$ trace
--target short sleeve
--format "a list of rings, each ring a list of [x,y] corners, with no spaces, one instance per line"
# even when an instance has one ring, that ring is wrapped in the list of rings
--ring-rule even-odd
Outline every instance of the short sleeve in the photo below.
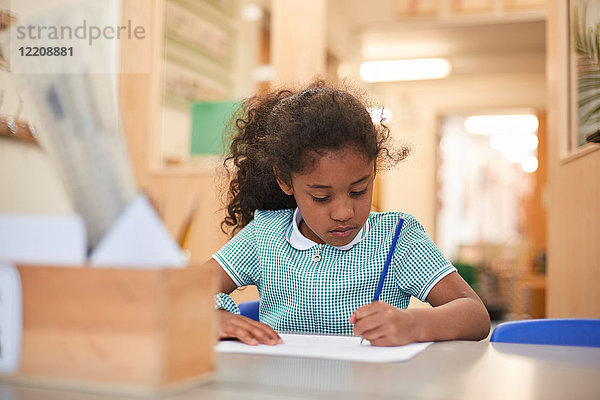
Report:
[[[240,314],[239,308],[231,297],[225,293],[218,293],[215,297],[215,308],[220,310],[224,310],[234,314]]]
[[[403,291],[424,302],[432,288],[443,278],[457,269],[446,258],[428,235],[422,225],[412,216],[407,216],[400,237],[400,244],[394,253],[395,275],[396,282]]]
[[[218,251],[212,256],[230,277],[238,286],[257,285],[260,279],[259,257],[256,244],[254,224],[254,219],[239,232]]]

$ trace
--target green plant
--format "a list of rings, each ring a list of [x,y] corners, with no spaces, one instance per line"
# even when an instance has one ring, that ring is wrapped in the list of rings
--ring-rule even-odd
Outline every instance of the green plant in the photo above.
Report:
[[[596,18],[594,23],[589,23],[588,16],[588,2],[581,2],[574,6],[573,15],[572,29],[574,49],[577,55],[577,80],[579,137],[595,133],[600,127],[600,21]]]

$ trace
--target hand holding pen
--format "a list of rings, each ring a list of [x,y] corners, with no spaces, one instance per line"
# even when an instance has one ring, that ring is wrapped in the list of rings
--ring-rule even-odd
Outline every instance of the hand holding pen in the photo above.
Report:
[[[404,220],[402,217],[399,221],[395,231],[391,246],[389,251],[374,295],[373,302],[357,309],[350,317],[350,323],[355,324],[355,333],[363,337],[361,345],[367,333],[370,337],[377,338],[388,335],[392,333],[385,330],[388,320],[392,318],[390,314],[400,310],[386,303],[382,303],[378,302],[385,278],[387,275],[389,268]]]

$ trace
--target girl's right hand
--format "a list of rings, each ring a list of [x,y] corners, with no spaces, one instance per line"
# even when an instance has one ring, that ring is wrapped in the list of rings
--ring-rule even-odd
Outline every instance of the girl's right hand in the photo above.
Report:
[[[268,345],[274,345],[284,343],[279,336],[271,327],[265,324],[246,317],[223,310],[218,310],[217,312],[219,335],[219,339],[235,338],[248,345],[257,345],[260,343]]]

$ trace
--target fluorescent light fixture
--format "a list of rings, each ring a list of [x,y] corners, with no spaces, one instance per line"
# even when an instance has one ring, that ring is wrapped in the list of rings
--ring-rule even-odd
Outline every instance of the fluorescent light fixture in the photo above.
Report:
[[[360,75],[363,81],[370,83],[375,82],[405,81],[412,80],[437,79],[446,77],[450,72],[451,68],[448,61],[441,58],[426,58],[422,59],[414,59],[392,60],[372,61],[364,62],[360,68]]]
[[[527,173],[531,173],[535,172],[538,168],[539,164],[537,157],[536,157],[532,155],[528,155],[521,163],[521,167],[523,171]]]
[[[373,123],[378,124],[383,123],[381,122],[386,123],[390,121],[392,117],[392,114],[390,110],[386,107],[372,107],[374,108],[369,108],[368,111],[371,116]]]
[[[509,134],[499,134],[493,135],[490,139],[490,143],[491,147],[501,152],[508,152],[514,150],[519,150],[526,153],[534,150],[538,147],[539,141],[536,135],[532,133],[513,133]]]
[[[493,135],[498,134],[525,133],[533,133],[537,131],[539,124],[538,118],[532,114],[512,114],[510,115],[477,115],[468,117],[465,121],[465,127],[467,131],[473,134]]]
[[[529,154],[521,149],[516,148],[514,149],[510,149],[506,150],[501,153],[504,158],[511,163],[521,163],[531,154]]]
[[[536,135],[532,133],[515,133],[511,134],[501,134],[493,135],[490,139],[490,144],[492,148],[502,153],[503,157],[510,162],[515,163],[521,163],[530,156],[530,152],[534,151],[538,146],[538,139]]]
[[[243,5],[241,9],[241,13],[242,19],[249,22],[253,22],[260,21],[263,16],[263,10],[258,4],[254,3],[248,3]]]
[[[252,70],[251,76],[253,81],[257,83],[265,82],[269,82],[273,80],[275,76],[275,70],[272,64],[265,64],[264,65],[260,65],[256,67]]]

